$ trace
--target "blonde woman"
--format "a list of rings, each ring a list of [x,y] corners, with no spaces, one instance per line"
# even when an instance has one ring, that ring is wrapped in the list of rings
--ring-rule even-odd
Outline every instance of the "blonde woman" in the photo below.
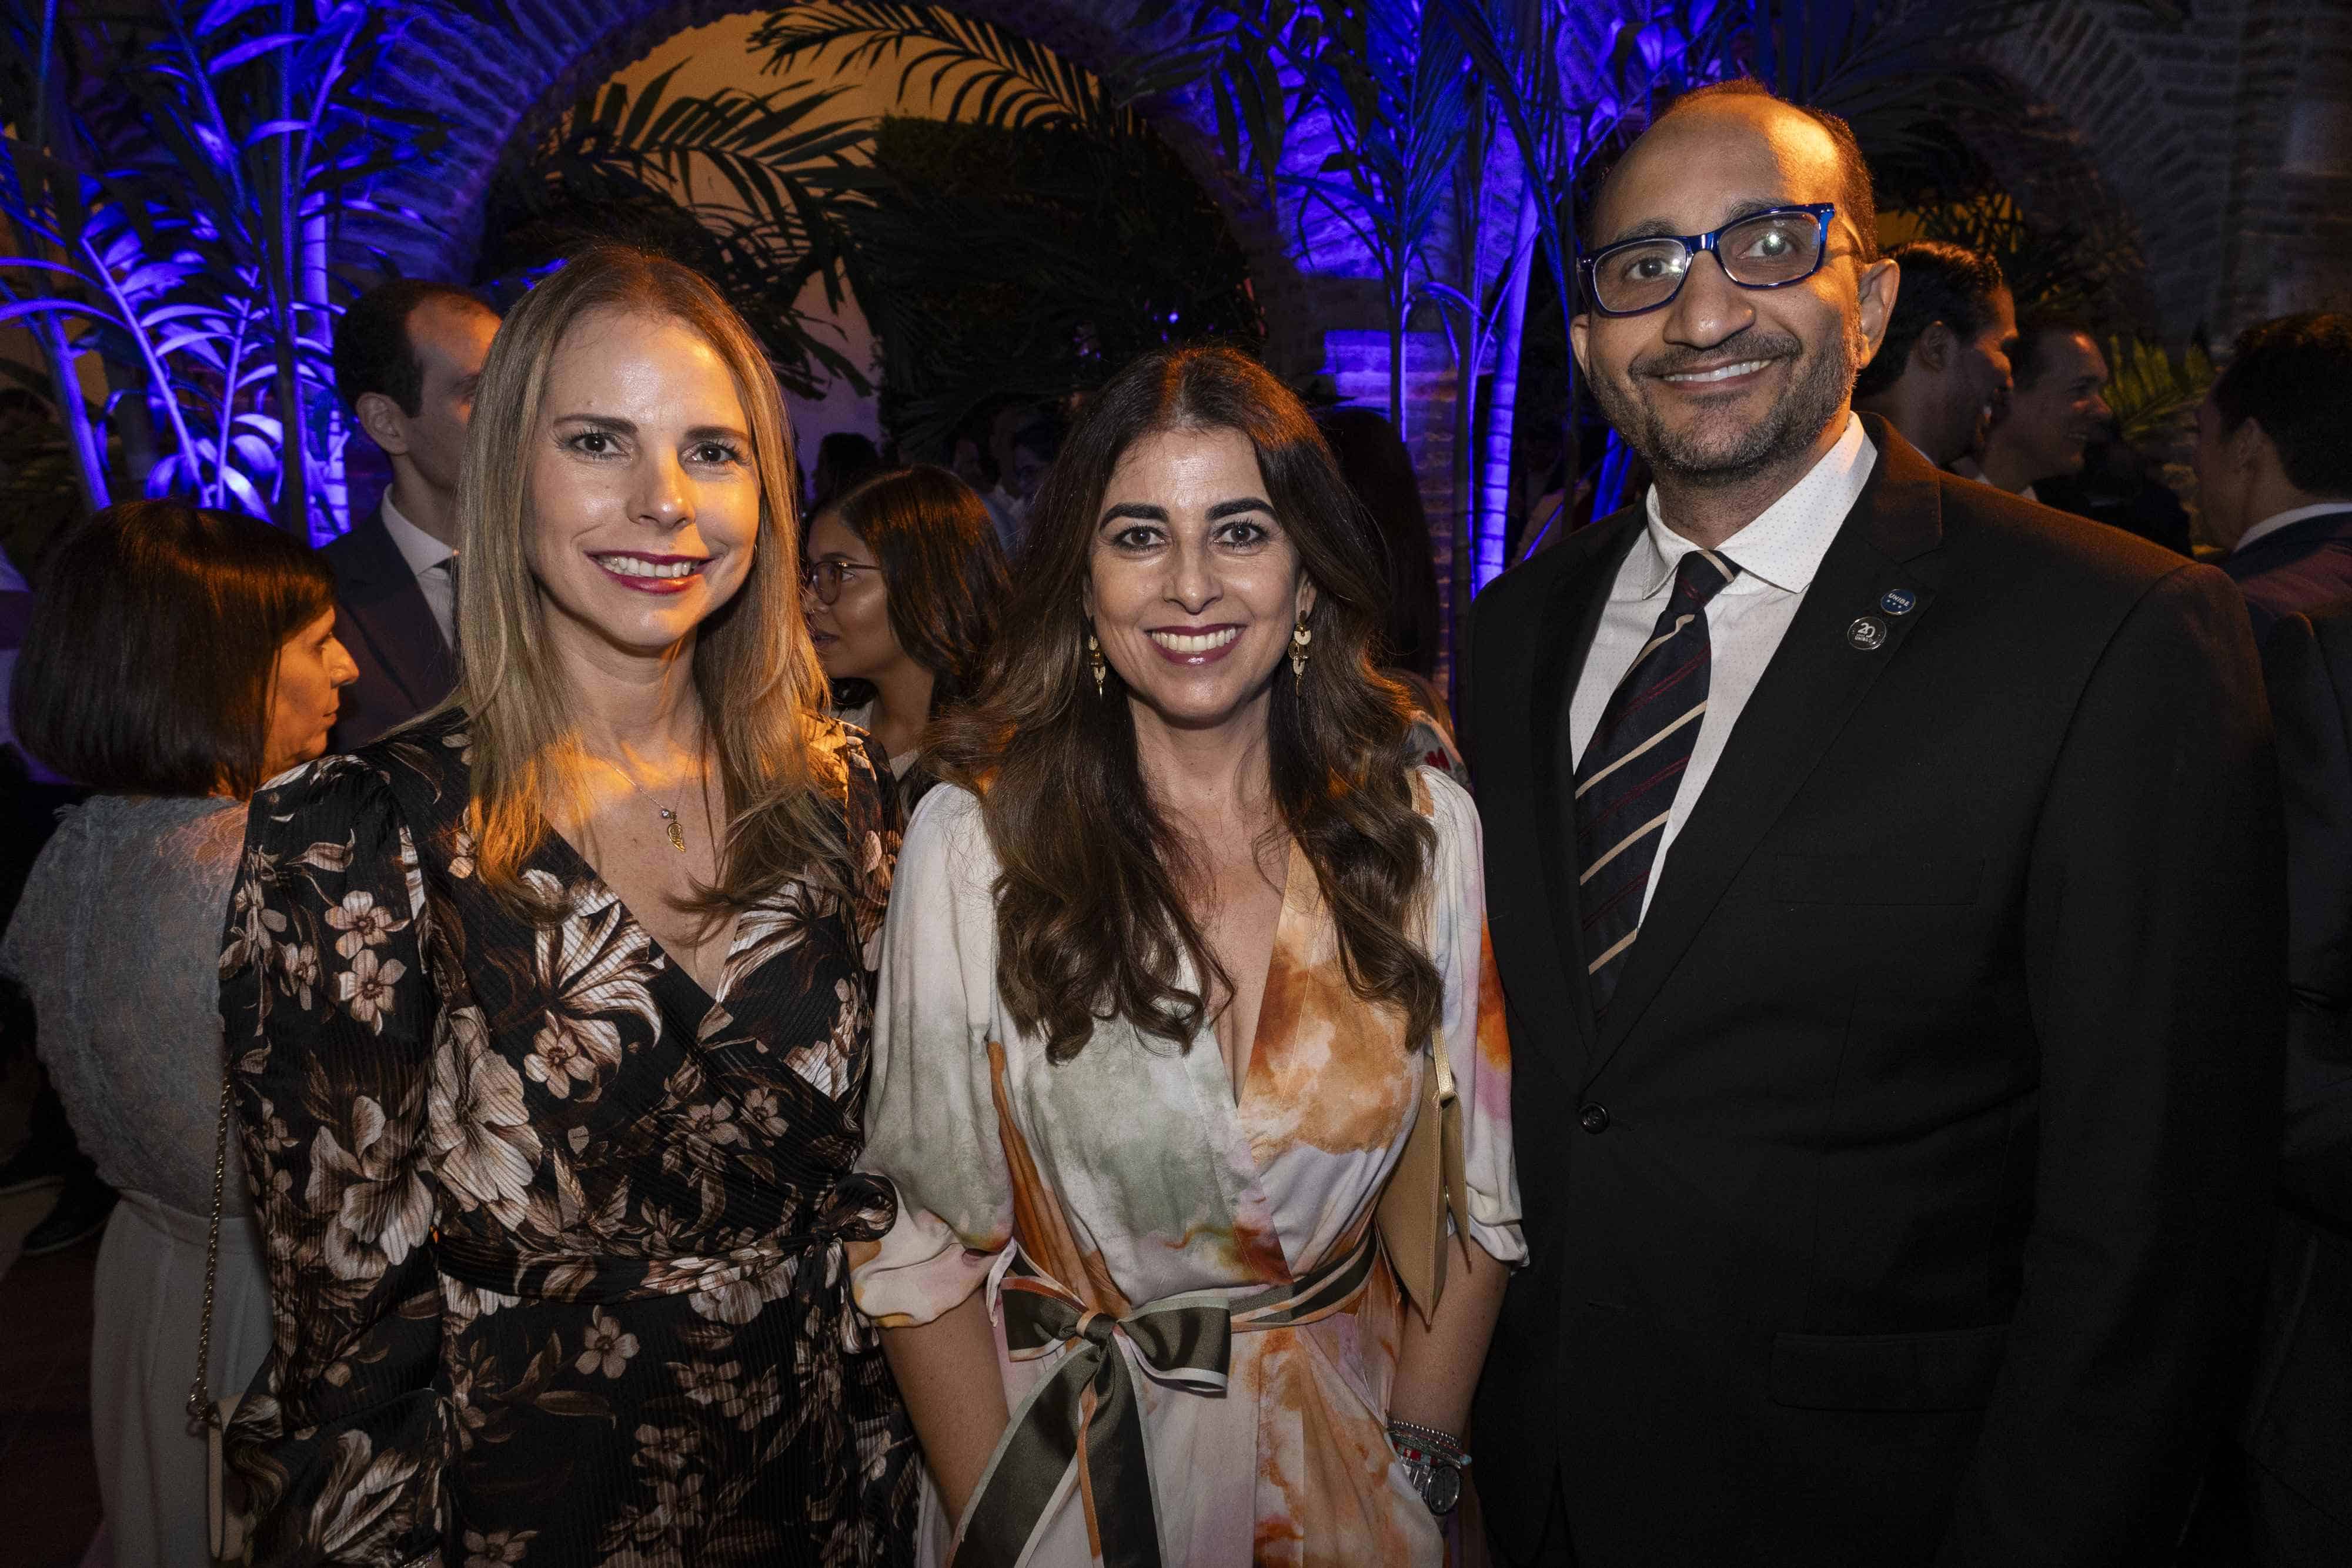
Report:
[[[849,1308],[842,1248],[887,1228],[887,1190],[850,1172],[863,1105],[872,960],[897,834],[877,758],[820,714],[825,685],[801,619],[787,428],[758,343],[707,283],[679,266],[615,248],[583,255],[535,290],[502,328],[483,373],[461,487],[460,687],[448,706],[362,751],[287,775],[257,795],[225,957],[224,1006],[276,1313],[276,1344],[228,1436],[266,1561],[893,1563],[906,1557],[914,1479],[908,1423],[878,1354]]]

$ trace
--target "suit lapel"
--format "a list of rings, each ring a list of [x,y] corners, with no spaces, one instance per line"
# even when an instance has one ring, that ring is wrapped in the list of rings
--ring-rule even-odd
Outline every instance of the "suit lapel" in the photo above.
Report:
[[[1874,416],[1864,415],[1866,430],[1880,454],[1873,475],[1827,553],[1794,619],[1740,716],[1704,790],[1669,851],[1626,969],[1601,1025],[1585,1082],[1598,1076],[1622,1046],[1742,866],[1881,674],[1930,612],[1941,575],[1939,483],[1933,466]],[[1909,594],[1909,609],[1890,614],[1884,604],[1895,594]]]
[[[1482,757],[1493,755],[1490,777],[1498,782],[1481,800],[1492,843],[1505,850],[1488,862],[1490,905],[1519,913],[1491,924],[1498,965],[1517,1009],[1530,1019],[1564,1020],[1575,1041],[1575,1061],[1590,1057],[1595,1030],[1579,938],[1570,783],[1559,768],[1568,706],[1620,566],[1641,530],[1640,512],[1619,513],[1555,548],[1584,557],[1567,565],[1535,619],[1533,643],[1493,677],[1508,684],[1502,700],[1494,706],[1501,734],[1481,737]],[[1579,1080],[1572,1064],[1554,1063],[1570,1087]]]
[[[407,561],[387,532],[379,513],[373,513],[352,531],[352,565],[341,585],[342,610],[365,640],[377,663],[410,703],[421,710],[439,701],[453,685],[453,670],[430,608]]]

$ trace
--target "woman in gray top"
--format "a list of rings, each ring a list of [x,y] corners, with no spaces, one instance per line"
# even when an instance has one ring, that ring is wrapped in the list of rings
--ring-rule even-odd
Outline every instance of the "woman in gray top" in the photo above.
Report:
[[[246,832],[247,800],[262,780],[321,753],[353,664],[335,636],[331,576],[306,547],[264,522],[166,500],[112,507],[75,529],[52,550],[10,695],[19,744],[59,772],[102,791],[64,819],[37,863],[0,952],[0,967],[27,988],[37,1013],[37,1043],[82,1145],[122,1197],[102,1241],[94,1290],[92,1420],[100,1489],[119,1568],[207,1563],[205,1442],[190,1431],[186,1396],[195,1372],[224,1072],[216,968],[231,888]],[[207,1383],[214,1396],[242,1392],[269,1346],[271,1314],[243,1172],[230,1141]]]

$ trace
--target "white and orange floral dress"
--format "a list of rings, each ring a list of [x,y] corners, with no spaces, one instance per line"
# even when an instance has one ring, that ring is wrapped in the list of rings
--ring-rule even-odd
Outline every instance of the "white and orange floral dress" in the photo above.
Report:
[[[1018,1525],[996,1534],[1030,1568],[1144,1561],[1135,1531],[1166,1565],[1434,1565],[1444,1559],[1440,1531],[1384,1437],[1404,1308],[1393,1275],[1369,1241],[1375,1203],[1412,1128],[1430,1054],[1407,1051],[1395,1010],[1361,1002],[1345,982],[1333,924],[1304,854],[1293,850],[1256,1034],[1238,1098],[1211,1028],[1184,1051],[1109,1019],[1070,1061],[1049,1062],[1043,1039],[1013,1027],[996,987],[995,859],[974,796],[943,785],[922,803],[905,839],[886,927],[862,1166],[897,1186],[899,1213],[882,1240],[854,1249],[856,1300],[886,1327],[930,1322],[978,1291],[988,1291],[1013,1425],[995,1466],[1043,1427],[1079,1426],[1086,1461],[1034,1469]],[[1427,941],[1446,988],[1441,1039],[1462,1103],[1472,1237],[1496,1260],[1523,1259],[1508,1117],[1508,1054],[1497,984],[1486,940],[1478,819],[1468,795],[1441,773],[1422,768],[1417,785],[1436,832]],[[928,1486],[919,1559],[945,1563],[955,1526]],[[1142,1464],[1107,1430],[1120,1406],[1138,1412]],[[1042,1336],[1023,1309],[1042,1291],[1068,1306]],[[1102,1370],[1071,1377],[1070,1357]]]

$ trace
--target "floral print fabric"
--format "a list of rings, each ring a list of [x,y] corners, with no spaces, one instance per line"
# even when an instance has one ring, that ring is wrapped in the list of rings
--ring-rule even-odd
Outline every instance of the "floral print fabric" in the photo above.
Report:
[[[226,1436],[229,1462],[248,1494],[263,1562],[494,1564],[803,1563],[851,1568],[908,1561],[919,1467],[905,1415],[869,1330],[848,1305],[845,1243],[887,1226],[890,1194],[849,1168],[859,1141],[873,960],[896,849],[895,814],[868,748],[836,732],[856,879],[847,894],[793,883],[740,915],[716,998],[676,965],[564,840],[549,833],[523,876],[563,916],[534,928],[477,880],[463,823],[469,781],[462,716],[452,716],[278,779],[256,797],[223,959],[223,995],[238,1110],[270,1266],[276,1343]]]
[[[885,941],[864,1166],[892,1182],[900,1207],[887,1236],[853,1248],[858,1303],[885,1325],[928,1322],[989,1284],[1009,1244],[1094,1308],[1115,1316],[1177,1293],[1285,1285],[1344,1253],[1360,1239],[1409,1132],[1428,1057],[1406,1051],[1399,1019],[1356,998],[1340,966],[1336,930],[1307,861],[1293,851],[1255,1039],[1238,1098],[1212,1027],[1182,1051],[1112,1019],[1069,1062],[1050,1063],[1042,1040],[1014,1028],[995,988],[994,856],[974,797],[943,785],[917,811],[899,863]],[[1384,1259],[1354,1307],[1317,1322],[1234,1335],[1226,1395],[1213,1398],[1137,1375],[1163,1562],[1196,1567],[1432,1568],[1444,1555],[1437,1528],[1385,1440],[1386,1410],[1405,1308]],[[1426,932],[1447,998],[1440,1031],[1462,1103],[1474,1238],[1496,1259],[1523,1259],[1508,1121],[1508,1048],[1485,927],[1478,822],[1468,795],[1439,773],[1422,769],[1417,789],[1437,832]],[[1094,1561],[1081,1500],[1066,1486],[1047,1513],[1031,1568],[1078,1568]],[[1012,1407],[1069,1352],[1019,1364],[1002,1358],[999,1365]],[[922,1560],[943,1562],[951,1526],[927,1486]]]

